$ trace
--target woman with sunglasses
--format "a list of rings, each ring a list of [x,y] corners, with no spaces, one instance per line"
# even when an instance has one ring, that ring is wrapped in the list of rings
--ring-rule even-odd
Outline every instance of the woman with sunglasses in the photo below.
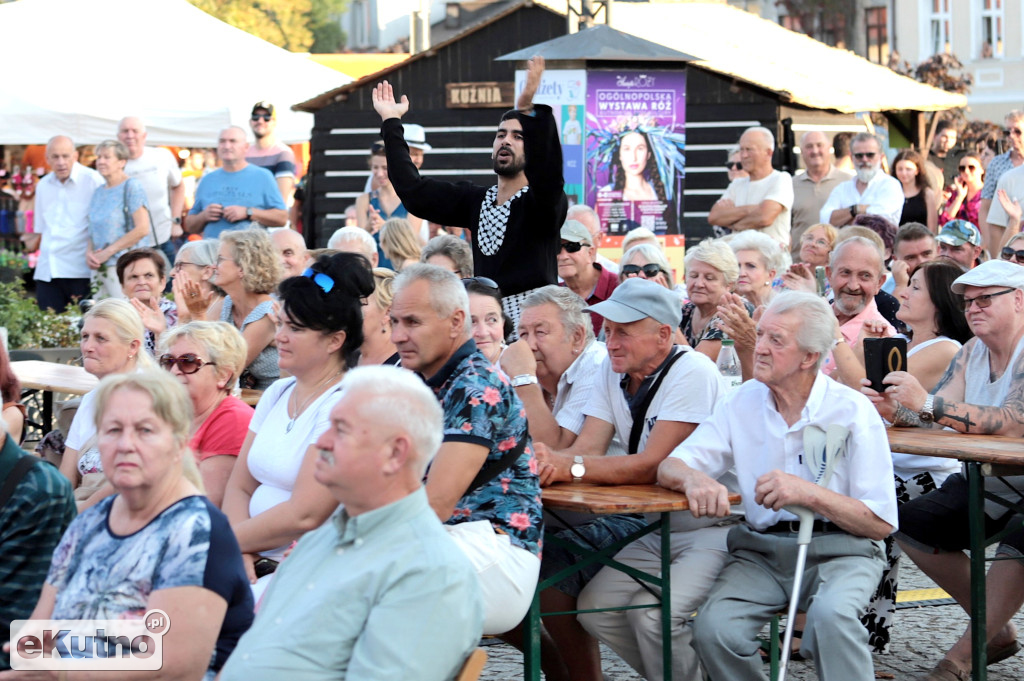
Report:
[[[224,291],[212,283],[216,273],[217,258],[219,250],[219,241],[210,239],[185,242],[177,252],[174,265],[171,271],[173,296],[177,308],[179,324],[184,324],[196,319],[219,319],[224,295]]]
[[[505,347],[505,338],[509,337],[513,330],[512,322],[504,314],[501,303],[501,292],[496,282],[486,277],[471,277],[462,280],[468,295],[473,339],[481,353],[493,364],[497,365],[500,356]]]
[[[900,181],[905,199],[902,213],[899,222],[900,226],[909,222],[925,224],[935,234],[937,230],[938,218],[938,195],[932,187],[922,156],[915,150],[907,149],[899,152],[894,160],[892,175]]]
[[[161,338],[159,365],[173,374],[186,387],[193,409],[192,424],[188,446],[196,460],[207,497],[219,509],[222,505],[225,487],[246,437],[253,412],[251,407],[230,394],[243,367],[246,354],[245,342],[239,331],[228,323],[198,321],[176,327]]]
[[[1024,233],[1018,233],[1013,235],[1002,249],[1000,253],[1000,258],[1020,265],[1024,265]]]
[[[271,241],[262,228],[223,232],[221,236],[215,276],[212,282],[226,292],[219,320],[231,323],[242,333],[247,345],[246,365],[239,379],[241,388],[265,390],[279,377],[277,348],[274,343],[275,328],[271,317],[273,302],[270,294],[275,288],[280,277],[280,261]]]
[[[276,382],[262,394],[224,494],[224,507],[237,537],[251,582],[273,571],[291,543],[308,531],[320,526],[338,505],[327,489],[312,476],[318,455],[314,442],[329,425],[329,412],[340,398],[339,385],[347,369],[356,364],[358,351],[363,342],[362,301],[374,294],[374,279],[364,257],[350,252],[321,257],[301,276],[289,278],[280,283],[276,338],[280,369],[290,376]]]
[[[962,219],[978,226],[978,213],[981,200],[981,191],[984,185],[984,170],[978,156],[969,153],[960,158],[958,168],[958,174],[951,186],[952,194],[941,212],[940,219],[942,224],[954,219]]]
[[[620,283],[628,278],[637,277],[651,280],[671,290],[676,289],[671,267],[662,251],[659,247],[646,243],[642,243],[629,248],[625,253],[620,261]]]

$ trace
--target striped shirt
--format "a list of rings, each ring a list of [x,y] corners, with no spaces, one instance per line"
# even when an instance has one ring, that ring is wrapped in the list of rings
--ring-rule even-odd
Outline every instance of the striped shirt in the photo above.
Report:
[[[16,487],[12,496],[0,509],[0,588],[0,632],[7,633],[11,620],[27,619],[35,607],[48,572],[54,550],[76,513],[76,508],[70,483],[55,467],[40,459],[25,475]],[[0,481],[5,481],[19,459],[31,455],[21,450],[11,438],[5,436],[0,451]],[[9,656],[0,652],[0,670],[9,669]]]

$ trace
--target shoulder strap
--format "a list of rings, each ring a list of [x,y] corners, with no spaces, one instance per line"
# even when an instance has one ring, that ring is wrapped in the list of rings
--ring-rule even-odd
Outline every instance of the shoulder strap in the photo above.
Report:
[[[646,419],[646,415],[650,405],[663,380],[677,360],[686,353],[687,349],[683,349],[670,358],[646,394],[642,402],[631,410],[633,419],[630,433],[627,454],[636,454]]]
[[[513,465],[518,459],[525,449],[526,443],[529,435],[525,435],[517,445],[517,446],[505,453],[501,458],[486,465],[479,471],[467,489],[463,496],[471,494],[490,482],[501,473]]]
[[[24,455],[15,464],[0,490],[0,508],[3,508],[12,496],[17,486],[28,472],[35,464],[39,460],[30,455]]]

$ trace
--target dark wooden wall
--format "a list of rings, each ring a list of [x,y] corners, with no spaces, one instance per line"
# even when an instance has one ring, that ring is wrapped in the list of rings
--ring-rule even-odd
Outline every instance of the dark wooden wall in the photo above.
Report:
[[[421,172],[425,175],[453,181],[466,180],[486,184],[495,181],[489,158],[490,148],[503,108],[449,109],[445,107],[445,84],[451,82],[514,81],[516,62],[494,61],[496,57],[565,34],[565,18],[539,6],[522,8],[426,56],[399,67],[386,76],[397,95],[406,94],[412,103],[410,111],[403,120],[424,126],[432,150],[427,152]],[[369,148],[379,137],[380,118],[373,109],[370,94],[375,82],[349,91],[345,100],[334,103],[316,112],[311,144],[313,212],[316,246],[323,246],[333,232],[344,224],[343,212],[363,190],[368,171]]]

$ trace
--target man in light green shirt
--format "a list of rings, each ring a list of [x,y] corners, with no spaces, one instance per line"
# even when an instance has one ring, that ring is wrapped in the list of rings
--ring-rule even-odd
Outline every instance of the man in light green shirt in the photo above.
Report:
[[[408,370],[382,365],[351,370],[342,383],[344,395],[331,412],[331,427],[319,437],[315,478],[330,489],[342,506],[323,527],[305,535],[274,575],[252,628],[242,638],[220,674],[223,681],[280,681],[359,680],[442,681],[453,678],[482,635],[483,605],[474,568],[452,540],[429,505],[421,481],[427,466],[441,445],[442,413],[436,398],[423,382]]]

